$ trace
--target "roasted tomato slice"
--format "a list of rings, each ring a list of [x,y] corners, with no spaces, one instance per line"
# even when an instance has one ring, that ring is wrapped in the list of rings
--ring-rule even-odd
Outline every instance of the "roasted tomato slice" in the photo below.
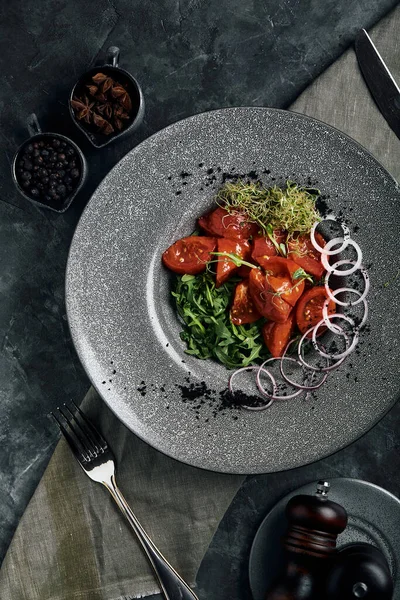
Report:
[[[253,260],[257,261],[258,257],[263,256],[276,256],[277,252],[275,247],[269,237],[260,237],[254,239],[253,246],[253,250],[251,256]]]
[[[234,240],[223,238],[218,238],[217,243],[217,251],[223,253],[229,253],[234,254],[245,260],[249,258],[251,249],[249,242],[245,240]],[[217,256],[218,262],[217,261],[216,280],[216,287],[218,287],[228,279],[238,268],[229,257],[225,258],[221,256]]]
[[[321,262],[321,255],[313,245],[309,236],[310,235],[301,235],[287,242],[288,250],[288,257],[301,267],[308,273],[320,280],[325,270]],[[322,235],[316,232],[315,237],[318,244],[322,247],[326,246],[326,242]]]
[[[234,212],[230,213],[226,210],[220,207],[217,208],[217,209],[198,219],[198,225],[208,233],[214,236],[223,237],[231,239],[237,239],[244,240],[256,235],[259,229],[259,227],[254,223],[249,223],[245,214],[240,212]]]
[[[295,324],[295,315],[293,311],[284,323],[276,323],[271,321],[265,324],[262,329],[262,333],[264,341],[272,356],[275,357],[281,357],[286,347],[289,342],[293,332]]]
[[[215,238],[203,236],[191,236],[180,239],[173,244],[162,254],[162,260],[165,266],[176,273],[181,274],[198,274],[206,269],[206,265],[212,258],[211,253],[216,249],[217,241]]]
[[[322,311],[324,303],[328,297],[324,286],[316,286],[306,291],[298,302],[296,309],[296,321],[299,329],[303,334],[309,329],[317,324],[323,318]],[[328,306],[328,314],[333,314],[336,310],[336,304],[330,299]],[[319,331],[321,333],[327,329],[321,327]]]
[[[282,297],[279,292],[277,293],[270,283],[266,275],[260,269],[252,269],[249,276],[249,291],[256,308],[261,315],[275,322],[283,323],[287,320],[292,308]],[[278,281],[274,281],[275,288],[278,286]],[[283,278],[274,278],[277,280]]]
[[[261,256],[274,256],[278,255],[278,253],[275,246],[269,237],[265,236],[266,237],[255,237],[253,244],[252,258],[257,261],[257,258]],[[274,238],[278,244],[284,243],[286,240],[286,233],[281,230],[274,230]]]
[[[242,265],[238,268],[237,275],[239,276],[246,279],[249,277],[250,272],[252,269],[253,268],[246,266],[248,265]]]
[[[294,306],[303,293],[305,284],[300,278],[294,279],[294,274],[298,271],[299,267],[294,261],[282,257],[274,256],[260,256],[257,260],[261,266],[265,269],[267,277],[272,288],[275,292],[280,294],[282,298],[292,306]]]
[[[236,286],[234,296],[233,304],[230,313],[230,318],[233,324],[237,325],[241,325],[256,322],[261,316],[255,307],[249,292],[249,281],[242,281]]]

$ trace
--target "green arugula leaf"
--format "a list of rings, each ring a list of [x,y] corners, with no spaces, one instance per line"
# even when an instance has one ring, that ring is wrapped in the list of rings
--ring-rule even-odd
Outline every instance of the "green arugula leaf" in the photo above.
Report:
[[[179,335],[187,347],[185,352],[202,360],[213,358],[223,363],[227,368],[231,369],[249,365],[264,360],[270,356],[263,342],[261,330],[266,320],[262,318],[253,324],[236,326],[230,321],[229,310],[238,278],[232,278],[217,289],[213,276],[207,272],[198,275],[185,275],[178,277],[174,288],[171,293],[175,301],[178,314],[184,324],[184,329]]]

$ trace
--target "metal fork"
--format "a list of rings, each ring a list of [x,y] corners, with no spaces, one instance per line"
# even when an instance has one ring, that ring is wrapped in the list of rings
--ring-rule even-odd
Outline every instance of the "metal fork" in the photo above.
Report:
[[[136,535],[153,569],[165,600],[198,600],[196,595],[168,562],[145,531],[131,509],[117,486],[115,478],[115,460],[112,452],[103,436],[73,401],[74,412],[65,404],[50,414],[56,421],[75,457],[85,473],[94,481],[101,483],[107,488]]]

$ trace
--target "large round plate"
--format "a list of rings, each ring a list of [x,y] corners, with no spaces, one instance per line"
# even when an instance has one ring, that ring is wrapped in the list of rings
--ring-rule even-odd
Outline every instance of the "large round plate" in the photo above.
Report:
[[[387,560],[395,585],[393,599],[398,598],[400,593],[400,580],[398,576],[400,561],[400,531],[398,525],[400,521],[400,500],[385,490],[368,482],[346,478],[330,479],[331,487],[329,499],[342,505],[348,513],[348,523],[344,532],[337,537],[337,545],[339,549],[354,543],[367,543],[379,548]],[[254,600],[264,600],[267,591],[279,575],[285,562],[282,543],[282,539],[287,529],[287,520],[285,516],[285,507],[292,497],[299,494],[315,494],[317,482],[306,485],[292,492],[278,502],[265,518],[258,530],[252,546],[249,562],[249,580]]]
[[[272,472],[310,463],[343,447],[365,433],[388,411],[398,396],[400,321],[398,317],[398,229],[400,222],[400,196],[394,180],[371,155],[351,139],[321,122],[290,112],[266,108],[231,108],[200,114],[167,127],[135,148],[111,171],[94,194],[82,216],[73,239],[67,268],[66,291],[68,319],[77,352],[96,389],[116,414],[136,434],[162,452],[192,465],[221,472],[240,473]],[[179,335],[180,328],[170,297],[170,276],[161,265],[161,253],[175,240],[193,231],[196,217],[211,207],[213,194],[221,183],[224,171],[246,174],[254,170],[267,184],[282,183],[288,178],[320,187],[333,211],[345,216],[364,252],[371,278],[369,327],[362,333],[362,345],[310,400],[300,399],[277,403],[262,413],[219,411],[209,404],[227,385],[228,372],[222,365],[186,356]]]

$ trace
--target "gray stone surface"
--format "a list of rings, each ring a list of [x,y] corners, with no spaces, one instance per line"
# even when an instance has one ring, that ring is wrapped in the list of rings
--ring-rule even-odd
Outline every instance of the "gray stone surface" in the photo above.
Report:
[[[46,416],[51,408],[70,397],[81,398],[89,384],[73,350],[65,317],[64,298],[64,272],[69,243],[80,214],[90,195],[109,169],[133,146],[163,126],[194,113],[223,106],[246,105],[287,106],[305,86],[347,47],[360,27],[368,27],[398,2],[394,0],[327,0],[323,3],[312,0],[275,0],[244,3],[238,0],[210,3],[203,0],[146,2],[122,0],[89,2],[44,0],[0,4],[0,57],[2,80],[0,99],[2,147],[0,157],[0,556],[4,553],[17,522],[47,462],[56,441],[56,431]],[[147,107],[146,119],[138,133],[102,150],[94,150],[72,124],[67,111],[67,94],[81,73],[99,60],[111,43],[122,47],[121,65],[131,71],[143,86]],[[87,186],[64,215],[41,211],[19,196],[13,187],[9,170],[14,150],[26,137],[25,119],[33,110],[37,113],[43,129],[68,134],[79,144],[88,158],[90,174]],[[250,478],[234,503],[198,577],[206,598],[210,585],[216,590],[221,579],[231,584],[231,597],[239,597],[238,586],[244,590],[246,575],[243,562],[253,532],[269,504],[289,489],[316,477],[315,465],[287,474]],[[326,465],[326,473],[363,476],[399,493],[386,443],[399,421],[398,410],[346,454],[346,470],[340,453]],[[388,457],[388,470],[393,483],[376,470],[379,453]],[[222,552],[228,540],[230,553]],[[214,567],[212,578],[204,573]]]

